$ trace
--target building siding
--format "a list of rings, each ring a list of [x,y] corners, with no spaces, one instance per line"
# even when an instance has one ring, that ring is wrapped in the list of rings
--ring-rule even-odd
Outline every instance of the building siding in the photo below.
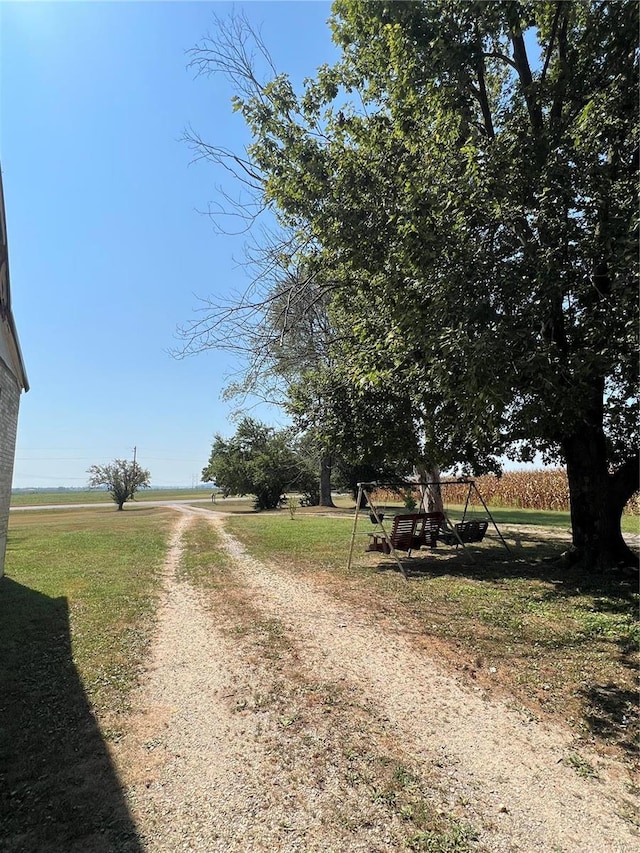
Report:
[[[29,388],[11,306],[8,244],[2,178],[2,173],[0,169],[0,578],[4,573],[5,555],[13,473],[18,414],[21,392]]]
[[[21,389],[13,373],[0,357],[0,578],[4,573],[5,553],[8,526],[17,426]]]

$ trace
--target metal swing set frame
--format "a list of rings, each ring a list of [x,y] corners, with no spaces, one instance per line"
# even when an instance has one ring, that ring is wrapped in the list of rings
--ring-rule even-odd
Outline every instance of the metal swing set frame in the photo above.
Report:
[[[406,569],[396,551],[405,551],[410,555],[411,550],[418,549],[429,539],[431,547],[435,547],[437,539],[447,545],[461,546],[470,562],[476,562],[464,543],[481,542],[491,522],[505,550],[511,552],[473,479],[467,478],[457,478],[452,480],[431,481],[399,480],[392,482],[359,482],[347,569],[351,567],[358,520],[361,510],[363,496],[369,506],[370,518],[376,525],[379,533],[368,535],[381,545],[371,550],[380,550],[394,558],[404,578],[407,579]],[[385,527],[383,515],[370,497],[378,488],[403,489],[420,488],[421,500],[417,513],[397,514],[394,518],[394,529],[398,529],[396,519],[413,519],[413,528],[409,534],[401,534],[394,539],[393,531]],[[453,486],[468,486],[461,522],[452,523],[444,507],[435,526],[429,534],[418,537],[412,535],[417,522],[430,520],[437,514],[425,512],[428,495],[434,498],[441,494],[441,488]],[[483,522],[467,521],[470,499],[475,494],[483,507],[487,518]]]

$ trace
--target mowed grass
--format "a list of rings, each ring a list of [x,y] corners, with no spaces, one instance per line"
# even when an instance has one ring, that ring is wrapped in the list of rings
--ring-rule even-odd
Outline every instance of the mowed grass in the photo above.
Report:
[[[512,551],[508,553],[495,538],[470,549],[475,561],[471,563],[462,551],[442,546],[434,551],[425,550],[405,561],[410,581],[404,581],[391,557],[365,552],[366,532],[374,530],[366,515],[356,535],[352,568],[347,570],[353,519],[297,514],[292,521],[284,512],[229,518],[227,527],[259,560],[273,561],[290,572],[310,575],[344,599],[373,610],[407,628],[417,644],[465,672],[472,681],[535,715],[547,713],[560,717],[574,729],[578,741],[594,741],[628,758],[638,747],[638,644],[640,637],[637,584],[620,578],[587,577],[562,569],[553,561],[567,545],[558,531],[516,525],[502,530]]]
[[[567,531],[571,531],[571,523],[570,514],[564,511],[523,509],[507,507],[489,507],[492,516],[498,526],[503,524],[512,525],[524,525],[561,528]],[[621,530],[626,533],[640,534],[640,517],[624,514],[621,520]],[[455,507],[451,514],[455,517],[460,517],[462,513],[462,507]],[[474,512],[470,517],[484,517],[482,510]]]
[[[137,506],[124,512],[107,512],[103,509],[47,511],[11,515],[5,577],[0,580],[0,715],[3,721],[0,736],[0,831],[8,853],[31,850],[41,853],[105,849],[138,853],[142,851],[104,741],[117,737],[150,639],[171,517],[170,511]]]
[[[54,490],[49,491],[25,492],[13,493],[11,497],[11,506],[33,506],[102,503],[114,504],[108,492],[100,489],[90,489],[74,491]],[[185,489],[141,489],[136,494],[133,504],[147,501],[170,500],[210,500],[211,496],[209,490]]]
[[[32,610],[41,604],[40,612],[45,613],[49,601],[63,599],[67,601],[74,663],[95,708],[120,711],[126,704],[128,691],[135,678],[137,663],[146,646],[148,630],[158,594],[158,578],[164,559],[171,514],[166,510],[130,506],[123,512],[105,512],[101,510],[63,510],[11,515],[6,561],[6,578],[25,591],[14,590],[16,607],[7,609],[0,630],[15,638],[15,623],[23,619],[25,609]],[[46,620],[38,625],[32,619],[32,627],[47,631]]]
[[[543,510],[490,506],[489,511],[497,525],[522,525],[559,528],[567,531],[571,531],[571,520],[569,512],[556,510]],[[640,517],[629,514],[624,514],[621,519],[621,528],[624,533],[640,534]],[[462,517],[464,506],[455,504],[445,504],[445,510],[452,520],[457,521]],[[487,518],[484,509],[476,504],[467,513],[467,519]],[[393,513],[406,512],[401,503],[399,502],[379,507],[384,512],[389,511]],[[339,507],[348,507],[352,511],[355,503],[351,500],[342,498],[336,502]],[[369,510],[364,510],[366,516]]]

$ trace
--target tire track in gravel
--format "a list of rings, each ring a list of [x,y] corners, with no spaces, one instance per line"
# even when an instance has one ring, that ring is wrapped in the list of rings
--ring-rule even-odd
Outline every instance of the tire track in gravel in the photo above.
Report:
[[[475,826],[482,826],[480,838],[493,853],[516,851],[523,853],[631,853],[637,849],[638,839],[634,828],[617,814],[620,801],[631,799],[608,766],[598,759],[600,779],[579,777],[573,768],[562,763],[571,744],[572,734],[554,725],[535,723],[499,702],[468,689],[413,646],[395,627],[373,619],[372,615],[351,610],[307,581],[301,580],[251,558],[240,543],[224,530],[222,515],[192,508],[181,511],[205,516],[216,526],[247,597],[266,613],[281,620],[304,649],[308,666],[320,677],[335,681],[344,677],[361,691],[365,701],[373,701],[380,716],[391,721],[402,743],[419,765],[436,766],[448,779],[452,798],[468,799]]]
[[[146,676],[134,704],[130,733],[123,744],[115,748],[115,759],[124,777],[130,806],[146,853],[168,853],[191,850],[203,853],[244,853],[248,851],[344,851],[344,842],[322,826],[318,831],[319,817],[304,809],[277,772],[271,751],[277,724],[268,712],[245,714],[236,712],[253,696],[269,687],[207,611],[201,595],[189,584],[176,578],[182,549],[182,538],[194,516],[185,510],[174,530],[165,567],[163,600],[159,609],[157,634]],[[323,838],[316,845],[310,828]],[[378,849],[364,846],[350,849]]]
[[[400,816],[390,815],[387,806],[371,802],[366,785],[345,790],[344,740],[368,750],[368,738],[384,740],[385,732],[371,725],[366,713],[331,717],[325,708],[308,707],[308,727],[282,727],[282,706],[256,701],[256,697],[296,693],[302,680],[284,673],[276,675],[274,666],[255,654],[241,632],[234,642],[235,614],[221,606],[209,611],[210,600],[179,576],[183,539],[198,512],[184,508],[170,540],[155,639],[146,675],[132,703],[133,709],[127,735],[113,750],[145,853],[169,853],[192,850],[202,853],[242,853],[249,851],[289,853],[382,853],[403,849],[406,829]],[[364,723],[363,734],[357,731],[361,719]]]
[[[133,815],[146,852],[155,853],[183,850],[212,851],[253,850],[251,817],[265,807],[261,792],[260,768],[265,759],[258,749],[237,749],[247,738],[243,720],[229,711],[228,697],[234,695],[239,683],[251,682],[251,675],[221,632],[215,628],[193,587],[176,579],[182,548],[182,538],[191,520],[186,512],[179,520],[172,536],[165,568],[163,597],[158,614],[158,628],[146,677],[136,697],[130,735],[116,753],[116,761],[122,767]],[[239,806],[233,792],[242,789],[244,802]]]

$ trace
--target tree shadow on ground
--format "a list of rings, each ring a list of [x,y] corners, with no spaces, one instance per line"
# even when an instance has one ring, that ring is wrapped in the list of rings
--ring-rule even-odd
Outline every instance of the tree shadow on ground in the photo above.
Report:
[[[638,694],[631,688],[637,673],[637,616],[638,586],[625,575],[617,573],[587,575],[576,566],[568,566],[558,560],[563,546],[559,544],[547,544],[543,558],[533,557],[529,548],[515,548],[509,553],[499,544],[485,542],[480,546],[470,547],[468,555],[461,549],[439,547],[433,551],[413,552],[412,556],[400,555],[411,586],[420,602],[423,592],[429,596],[428,582],[439,578],[453,580],[452,588],[470,582],[468,596],[473,597],[476,586],[488,585],[506,590],[504,598],[483,598],[482,589],[477,589],[480,604],[468,619],[478,619],[477,610],[483,611],[478,624],[480,635],[487,624],[498,627],[490,642],[500,645],[499,655],[504,654],[505,637],[518,653],[529,656],[532,644],[560,660],[575,653],[580,660],[581,649],[588,649],[587,661],[601,654],[611,659],[613,670],[620,665],[621,681],[618,685],[607,675],[575,688],[580,697],[581,715],[590,733],[609,745],[615,745],[628,755],[637,749],[638,725]],[[559,604],[558,613],[570,613],[572,617],[565,629],[552,630],[547,636],[534,632],[517,634],[522,617],[534,617],[536,606],[544,607]],[[384,557],[373,570],[380,572],[400,573],[394,558]],[[466,619],[464,606],[452,615]],[[512,633],[508,623],[513,616],[516,634]],[[446,614],[445,625],[451,621],[451,613]],[[626,670],[631,679],[621,674]],[[497,602],[492,610],[490,601]],[[524,584],[509,584],[521,580]]]
[[[594,735],[614,742],[631,755],[637,755],[638,722],[637,693],[614,684],[610,683],[603,685],[591,685],[579,691],[586,704],[584,719]]]
[[[522,537],[520,546],[512,547],[509,552],[499,543],[484,544],[480,547],[468,546],[466,551],[461,548],[442,546],[429,551],[412,552],[411,558],[402,553],[401,561],[409,580],[427,580],[431,578],[447,576],[462,577],[477,581],[498,582],[514,579],[535,580],[550,584],[552,588],[545,594],[551,597],[589,594],[600,597],[603,609],[624,611],[636,600],[637,584],[624,573],[615,572],[586,574],[580,567],[565,564],[561,558],[566,545],[555,543],[540,543],[538,537]],[[374,568],[377,572],[400,571],[393,558],[388,557]],[[530,542],[530,548],[525,545],[525,541]]]
[[[4,577],[0,579],[0,744],[0,832],[2,853],[142,853],[143,849],[124,799],[123,791],[72,658],[67,598],[53,599]]]

